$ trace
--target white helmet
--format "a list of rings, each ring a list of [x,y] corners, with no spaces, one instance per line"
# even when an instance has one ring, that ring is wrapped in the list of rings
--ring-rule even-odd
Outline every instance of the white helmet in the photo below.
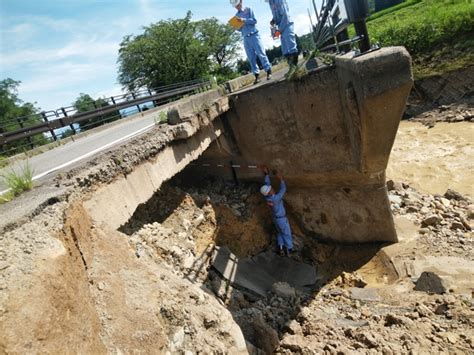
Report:
[[[267,196],[271,189],[271,186],[269,185],[263,185],[260,189],[260,191],[263,196]]]
[[[238,5],[239,4],[241,0],[230,0],[230,4],[234,7]]]

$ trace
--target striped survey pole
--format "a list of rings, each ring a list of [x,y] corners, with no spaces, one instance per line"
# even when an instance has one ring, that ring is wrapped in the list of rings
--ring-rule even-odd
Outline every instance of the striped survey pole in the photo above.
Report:
[[[234,164],[232,161],[228,164],[217,164],[203,163],[197,164],[199,163],[193,163],[187,164],[191,166],[211,167],[225,168],[240,169],[258,169],[259,165],[250,165]]]
[[[259,165],[236,164],[232,161],[230,161],[229,164],[221,164],[199,163],[190,163],[189,165],[193,166],[197,166],[207,168],[226,168],[231,169],[233,179],[235,184],[237,185],[239,184],[237,174],[237,170],[235,169],[258,169]]]

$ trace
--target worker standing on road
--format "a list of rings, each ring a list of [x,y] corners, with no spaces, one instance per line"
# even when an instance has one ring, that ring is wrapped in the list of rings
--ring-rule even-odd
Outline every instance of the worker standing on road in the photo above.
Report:
[[[280,188],[277,194],[271,185],[268,168],[264,166],[262,170],[265,176],[264,181],[265,184],[261,187],[260,191],[265,198],[266,202],[272,211],[273,221],[277,230],[277,237],[278,251],[280,255],[284,255],[285,251],[287,256],[290,255],[293,248],[292,235],[289,222],[286,216],[286,212],[283,201],[283,197],[286,191],[286,185],[282,177],[276,172],[276,176],[280,181]]]
[[[286,0],[265,0],[265,2],[269,3],[273,17],[270,23],[272,25],[276,24],[281,34],[281,46],[282,54],[287,60],[290,67],[290,71],[296,67],[298,62],[298,52],[295,34],[294,31],[294,24],[289,13],[289,8]]]
[[[244,46],[247,57],[250,63],[252,72],[255,76],[255,80],[254,85],[260,81],[259,76],[259,69],[257,63],[257,55],[263,67],[267,74],[267,80],[270,80],[272,76],[271,66],[265,51],[256,26],[257,21],[252,9],[248,7],[243,8],[242,0],[230,0],[231,5],[235,7],[238,11],[235,16],[242,22],[242,26],[238,29],[241,33],[243,38]]]

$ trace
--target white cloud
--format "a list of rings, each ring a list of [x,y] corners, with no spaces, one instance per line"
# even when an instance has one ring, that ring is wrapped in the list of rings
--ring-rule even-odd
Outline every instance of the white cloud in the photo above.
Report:
[[[0,36],[1,34],[2,38],[6,38],[9,36],[14,37],[16,41],[23,41],[31,37],[34,33],[35,29],[34,25],[33,25],[29,23],[20,23],[9,28],[3,29],[0,32]]]
[[[27,16],[23,16],[18,19],[24,19],[25,22],[34,24],[44,29],[48,29],[56,31],[73,31],[81,25],[78,21],[70,19],[54,18],[55,17],[44,16],[31,15]]]
[[[109,67],[106,65],[101,65],[96,63],[82,64],[67,62],[58,65],[48,67],[40,73],[31,77],[20,86],[19,90],[23,93],[47,92],[51,90],[57,90],[71,88],[78,84],[85,82],[92,81],[101,75],[102,72]]]
[[[311,29],[311,25],[310,23],[309,16],[306,14],[298,13],[294,18],[294,25],[295,33],[300,36],[309,33]]]
[[[27,49],[3,55],[2,62],[3,70],[20,68],[26,65],[49,63],[54,62],[73,59],[82,61],[87,60],[93,60],[102,57],[116,57],[120,45],[116,42],[102,42],[93,38],[87,41],[81,40],[67,44],[62,47],[51,49]]]
[[[113,87],[113,88],[105,90],[99,91],[91,95],[93,98],[108,97],[106,98],[113,96],[121,95],[126,93],[127,92],[121,89],[123,88],[119,85],[117,85]]]
[[[152,4],[151,0],[139,0],[139,3],[140,11],[145,14],[147,13],[151,13],[153,8],[152,9]]]

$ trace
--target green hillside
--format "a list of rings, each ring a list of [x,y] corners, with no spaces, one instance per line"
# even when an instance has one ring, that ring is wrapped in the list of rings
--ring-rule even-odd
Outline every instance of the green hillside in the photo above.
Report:
[[[474,2],[470,0],[408,0],[403,3],[372,15],[368,20],[367,24],[372,43],[378,43],[382,46],[394,46],[401,45],[406,47],[412,56],[414,61],[415,76],[419,78],[438,74],[474,64]]]

